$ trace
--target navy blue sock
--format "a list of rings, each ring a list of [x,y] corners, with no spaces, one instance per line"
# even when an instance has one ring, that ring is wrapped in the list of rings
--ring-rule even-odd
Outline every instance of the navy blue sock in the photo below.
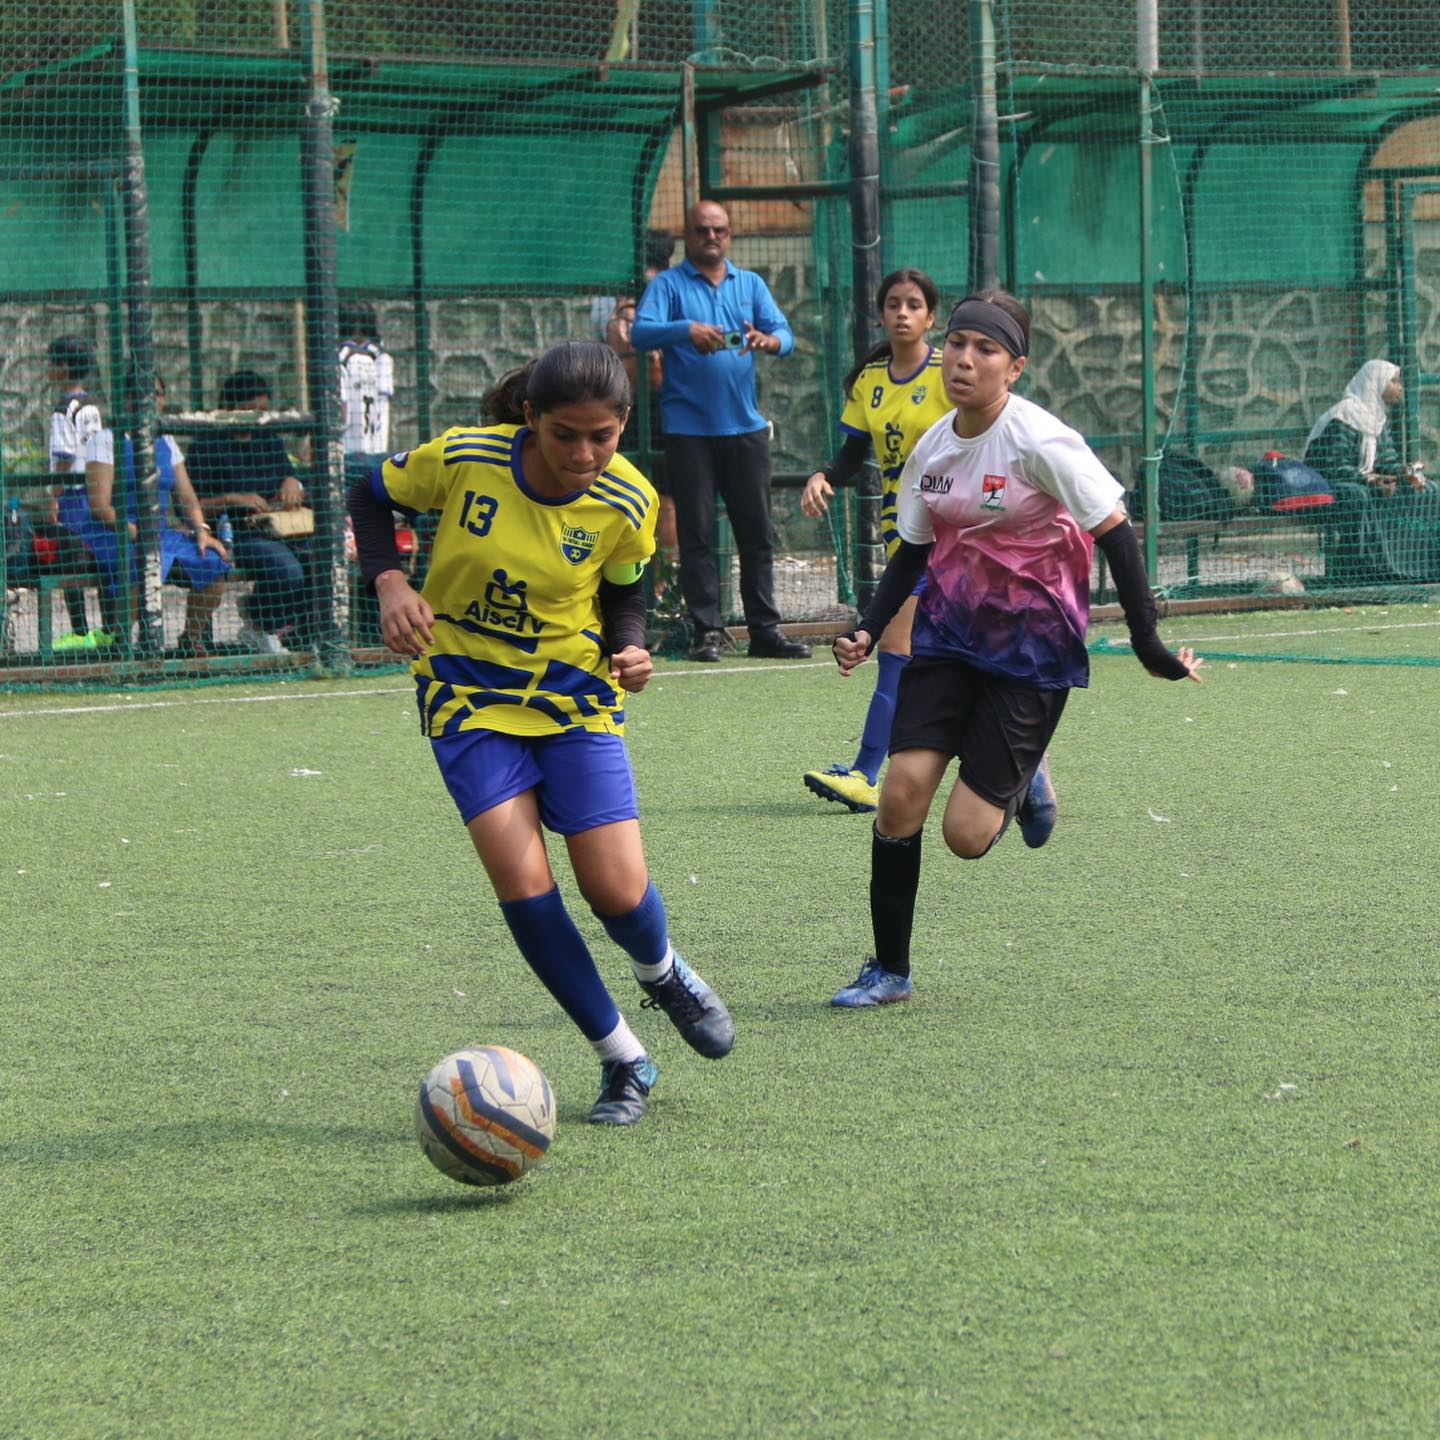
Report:
[[[525,961],[589,1041],[595,1042],[609,1035],[620,1021],[620,1014],[602,979],[585,942],[566,909],[557,887],[545,894],[522,900],[500,902],[500,908]]]
[[[611,939],[629,955],[639,978],[650,980],[659,978],[660,967],[665,965],[670,948],[666,910],[658,890],[652,881],[638,905],[626,914],[614,917],[597,914]]]
[[[878,672],[875,689],[870,702],[861,739],[861,748],[852,769],[862,770],[872,785],[876,782],[888,748],[900,677],[909,660],[909,655],[882,651],[877,656]]]

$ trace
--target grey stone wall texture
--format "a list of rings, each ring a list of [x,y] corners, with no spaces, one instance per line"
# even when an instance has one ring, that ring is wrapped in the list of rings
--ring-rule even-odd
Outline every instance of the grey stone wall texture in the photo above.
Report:
[[[1203,296],[1190,347],[1184,404],[1195,404],[1200,430],[1244,428],[1276,433],[1305,428],[1339,396],[1355,365],[1358,334],[1362,359],[1385,354],[1385,308],[1375,255],[1376,284],[1360,312],[1355,295],[1311,290],[1240,290]],[[1033,340],[1024,391],[1088,435],[1139,431],[1141,420],[1140,334],[1135,294],[1042,294],[1032,298]],[[588,296],[439,298],[429,303],[431,429],[477,420],[481,395],[498,377],[554,341],[593,335]],[[776,426],[776,470],[809,473],[834,450],[839,397],[825,394],[848,357],[824,361],[816,276],[807,237],[763,241],[763,258],[749,258],[737,241],[735,260],[762,270],[796,331],[796,354],[783,361],[760,360],[761,404]],[[53,335],[78,332],[91,338],[103,363],[108,346],[104,305],[0,305],[0,413],[7,470],[43,468],[51,400],[45,376],[44,346]],[[204,401],[209,406],[223,377],[237,368],[255,368],[271,378],[277,407],[301,405],[294,301],[246,298],[206,303],[203,308]],[[420,442],[413,312],[407,300],[381,300],[377,306],[383,338],[395,357],[397,386],[392,441],[397,450]],[[1440,372],[1440,224],[1431,224],[1417,239],[1417,312],[1422,367]],[[1157,296],[1158,392],[1163,432],[1173,413],[1184,351],[1185,298],[1171,288]],[[169,383],[172,405],[189,403],[185,308],[172,298],[155,304],[157,366]],[[1440,413],[1432,390],[1423,396],[1421,452],[1440,473]],[[1206,448],[1202,456],[1213,465],[1251,461],[1271,445],[1258,441]],[[1107,447],[1103,457],[1128,484],[1139,456],[1138,445]],[[1182,410],[1170,443],[1184,444]]]

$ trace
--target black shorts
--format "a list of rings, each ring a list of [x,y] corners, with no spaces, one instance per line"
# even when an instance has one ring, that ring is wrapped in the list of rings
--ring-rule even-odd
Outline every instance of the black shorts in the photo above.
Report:
[[[906,749],[929,749],[960,758],[960,778],[977,796],[1005,810],[1026,790],[1058,725],[1070,691],[1038,689],[994,675],[956,658],[924,656],[912,658],[901,675],[889,748],[892,755]]]

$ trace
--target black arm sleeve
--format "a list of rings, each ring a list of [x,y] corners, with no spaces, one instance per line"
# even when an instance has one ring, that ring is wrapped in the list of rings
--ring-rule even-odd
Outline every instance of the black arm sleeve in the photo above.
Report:
[[[871,649],[909,596],[924,573],[933,543],[917,544],[902,540],[897,551],[888,563],[870,603],[857,627],[866,631],[871,637]]]
[[[871,443],[868,437],[848,433],[839,451],[820,470],[831,484],[837,487],[845,485],[857,475],[870,454]]]
[[[606,652],[612,655],[631,645],[642,649],[646,648],[647,603],[642,581],[638,579],[630,585],[618,585],[601,578],[598,593],[603,622],[602,626]]]
[[[394,520],[391,507],[378,498],[371,487],[370,478],[366,476],[351,483],[347,497],[363,582],[371,586],[378,575],[389,569],[404,569],[396,544]]]
[[[1189,670],[1160,640],[1156,631],[1157,613],[1137,535],[1129,521],[1125,520],[1096,539],[1096,543],[1106,558],[1130,633],[1133,652],[1147,670],[1160,677],[1175,680],[1188,678]]]

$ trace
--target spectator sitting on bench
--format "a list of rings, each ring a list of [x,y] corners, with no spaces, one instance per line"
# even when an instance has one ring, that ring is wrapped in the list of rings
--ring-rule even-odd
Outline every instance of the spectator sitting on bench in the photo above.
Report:
[[[183,454],[172,437],[162,433],[156,439],[155,456],[161,514],[161,578],[190,588],[185,625],[176,652],[187,658],[207,658],[210,622],[230,566],[225,548],[210,530],[186,470]],[[128,582],[122,577],[114,484],[115,460],[113,431],[103,427],[88,439],[84,456],[85,486],[68,488],[60,500],[60,523],[89,549],[105,583],[114,613],[125,616],[124,631],[129,632],[138,573],[137,556],[131,548]],[[137,536],[133,445],[128,434],[124,438],[126,520],[132,542]],[[181,530],[169,522],[172,497],[185,518],[187,528]],[[157,412],[164,409],[164,383],[156,376]]]
[[[1338,538],[1337,577],[1356,582],[1425,582],[1440,579],[1440,490],[1427,485],[1419,465],[1403,462],[1390,427],[1388,410],[1404,396],[1399,368],[1389,361],[1374,358],[1361,367],[1348,383],[1340,401],[1318,418],[1307,440],[1303,461],[1324,476],[1336,496],[1332,521]]]
[[[304,645],[310,644],[309,603],[307,590],[308,542],[302,539],[280,540],[269,533],[264,520],[269,511],[296,509],[305,505],[304,487],[295,475],[281,435],[272,429],[211,431],[198,435],[189,455],[189,473],[208,520],[228,512],[234,527],[231,562],[244,569],[254,582],[252,592],[241,599],[239,643],[262,654],[288,654],[279,632],[292,631]],[[270,406],[270,386],[264,375],[243,369],[230,375],[220,387],[219,409],[264,413]]]

